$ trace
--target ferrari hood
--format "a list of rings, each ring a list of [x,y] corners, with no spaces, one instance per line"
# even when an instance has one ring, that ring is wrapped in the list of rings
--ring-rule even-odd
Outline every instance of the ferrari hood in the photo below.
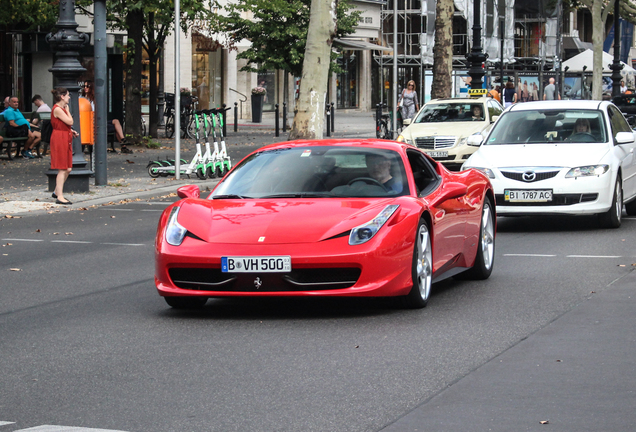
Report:
[[[599,163],[608,151],[608,145],[604,143],[591,143],[589,144],[537,144],[525,145],[521,144],[511,145],[486,145],[479,148],[477,152],[472,155],[465,165],[468,167],[480,167],[489,168],[542,166],[561,167],[572,167],[588,165]]]
[[[255,199],[233,200],[217,200],[187,199],[182,202],[177,221],[190,232],[209,243],[246,244],[308,243],[321,241],[343,233],[374,218],[385,207],[395,199],[328,199],[299,199],[263,200]]]

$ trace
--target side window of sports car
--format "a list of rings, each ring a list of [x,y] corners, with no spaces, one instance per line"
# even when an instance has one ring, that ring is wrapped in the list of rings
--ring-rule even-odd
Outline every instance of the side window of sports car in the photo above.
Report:
[[[631,128],[624,118],[622,114],[613,106],[608,106],[608,112],[610,119],[612,130],[612,137],[615,138],[618,132],[632,132]]]
[[[427,195],[435,189],[439,183],[440,179],[430,161],[418,151],[412,150],[407,152],[410,167],[412,171],[418,197],[423,197]]]

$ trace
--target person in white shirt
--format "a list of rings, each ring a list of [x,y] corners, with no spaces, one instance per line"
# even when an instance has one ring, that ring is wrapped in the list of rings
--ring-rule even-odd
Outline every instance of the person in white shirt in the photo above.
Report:
[[[627,88],[625,84],[624,80],[621,80],[620,85],[620,91],[621,93],[625,93],[627,90]]]
[[[41,96],[37,94],[35,95],[34,95],[32,99],[32,103],[37,107],[36,112],[51,112],[51,108],[43,101]]]

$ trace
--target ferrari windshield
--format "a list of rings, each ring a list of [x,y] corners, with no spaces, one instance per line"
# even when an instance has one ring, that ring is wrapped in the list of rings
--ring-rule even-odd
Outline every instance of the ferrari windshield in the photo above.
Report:
[[[408,193],[408,185],[402,160],[399,153],[389,150],[361,147],[311,146],[313,147],[291,147],[283,149],[261,151],[251,155],[240,163],[210,195],[209,199],[270,198],[341,197],[375,197],[398,196]]]
[[[425,123],[448,122],[485,121],[484,112],[484,107],[482,103],[472,102],[474,103],[462,102],[454,102],[452,103],[432,103],[426,104],[417,116],[413,123]]]
[[[512,111],[505,113],[494,126],[485,145],[514,144],[540,144],[557,142],[562,143],[607,142],[607,130],[602,110],[552,110],[534,110]]]

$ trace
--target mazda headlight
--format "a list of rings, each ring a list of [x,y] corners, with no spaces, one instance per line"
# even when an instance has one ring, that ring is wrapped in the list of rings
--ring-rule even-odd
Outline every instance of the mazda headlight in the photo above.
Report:
[[[389,205],[382,210],[374,219],[367,223],[354,228],[352,230],[349,237],[349,245],[359,245],[371,240],[374,236],[387,221],[396,210],[398,209],[399,205]]]
[[[180,208],[181,207],[174,207],[171,212],[165,231],[165,237],[167,242],[171,245],[175,246],[179,246],[182,242],[187,232],[185,228],[178,223],[177,218]]]
[[[462,165],[462,170],[472,168],[480,171],[484,174],[489,178],[491,179],[495,179],[495,177],[494,173],[491,169],[487,168],[479,167],[470,167],[464,168]]]
[[[588,166],[575,167],[569,170],[565,177],[568,178],[586,177],[593,176],[599,176],[605,173],[609,170],[609,165],[590,165]]]

